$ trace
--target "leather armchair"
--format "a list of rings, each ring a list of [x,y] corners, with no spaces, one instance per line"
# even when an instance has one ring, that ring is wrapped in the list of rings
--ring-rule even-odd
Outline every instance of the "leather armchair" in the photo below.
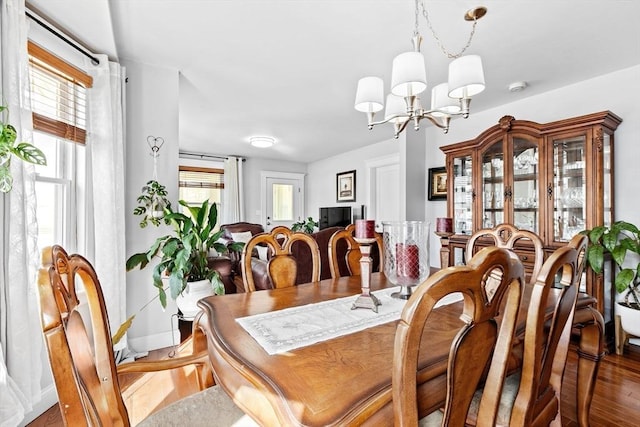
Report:
[[[261,233],[265,231],[262,225],[260,224],[244,222],[236,222],[238,223],[223,224],[219,227],[224,232],[221,238],[225,239],[229,244],[234,243],[233,236],[234,233],[250,232],[252,236]],[[227,255],[230,260],[230,271],[229,281],[233,283],[238,292],[244,292],[244,288],[242,285],[242,277],[240,265],[241,256],[241,252],[237,251],[229,250]],[[224,279],[225,289],[227,288],[227,283]]]

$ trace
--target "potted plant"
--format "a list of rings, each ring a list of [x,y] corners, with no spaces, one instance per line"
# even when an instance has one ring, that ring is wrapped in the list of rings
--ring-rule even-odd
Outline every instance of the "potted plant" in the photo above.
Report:
[[[141,228],[145,228],[149,222],[158,227],[165,214],[165,208],[170,208],[171,204],[167,197],[167,192],[166,187],[155,180],[150,180],[142,188],[142,194],[136,199],[139,205],[133,210],[134,215],[143,215],[139,225]]]
[[[13,180],[10,169],[11,156],[13,155],[26,162],[38,165],[46,165],[46,158],[43,152],[33,145],[26,142],[20,142],[16,145],[17,133],[15,127],[7,123],[6,115],[8,111],[6,106],[0,106],[0,191],[5,193],[11,191]]]
[[[616,314],[620,316],[623,330],[640,337],[640,230],[636,225],[623,221],[616,221],[610,227],[600,226],[582,232],[588,235],[590,242],[587,254],[587,260],[590,267],[597,273],[602,273],[606,253],[610,254],[618,269],[615,279],[615,288],[621,296],[616,305]]]
[[[302,231],[308,234],[314,233],[314,228],[318,226],[318,222],[314,221],[312,217],[309,217],[305,220],[303,220],[293,223],[291,229],[293,231]]]
[[[209,266],[208,258],[211,248],[223,254],[229,248],[219,240],[224,231],[214,231],[217,221],[217,207],[206,199],[199,208],[190,206],[183,200],[179,200],[180,204],[189,210],[190,216],[172,210],[170,205],[165,208],[164,220],[173,227],[173,233],[157,239],[147,251],[132,255],[126,262],[127,272],[137,267],[145,268],[152,259],[159,256],[160,262],[153,268],[153,284],[157,288],[162,306],[166,308],[166,295],[163,277],[168,278],[170,294],[184,315],[188,317],[190,311],[197,310],[194,303],[203,296],[224,293],[224,287],[218,272]],[[242,248],[242,243],[233,243],[229,249],[238,250]],[[194,305],[188,308],[181,307],[180,302]]]

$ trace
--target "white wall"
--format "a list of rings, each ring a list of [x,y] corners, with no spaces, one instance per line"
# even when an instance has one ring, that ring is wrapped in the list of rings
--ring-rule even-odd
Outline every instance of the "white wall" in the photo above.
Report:
[[[624,120],[615,133],[615,219],[624,219],[636,224],[640,223],[640,203],[635,186],[640,180],[640,109],[635,96],[640,92],[640,65],[605,75],[525,99],[526,91],[514,95],[514,102],[481,112],[473,112],[473,102],[469,119],[455,119],[448,134],[430,125],[425,130],[426,146],[424,162],[424,169],[445,166],[445,156],[438,147],[474,138],[487,128],[495,125],[502,116],[511,115],[516,118],[544,123],[605,110],[610,110]],[[317,216],[319,206],[335,206],[335,172],[356,169],[358,173],[358,185],[356,206],[366,203],[362,189],[365,160],[398,150],[399,146],[396,141],[391,140],[309,164],[307,214]],[[446,216],[446,201],[428,201],[424,193],[425,219],[434,225],[436,217]],[[437,266],[439,259],[439,245],[437,239],[431,239],[431,265]],[[410,129],[404,132],[414,132]]]
[[[157,161],[158,181],[167,187],[171,204],[177,204],[178,194],[179,133],[178,112],[178,70],[151,66],[129,61],[123,61],[127,71],[126,99],[126,247],[127,257],[134,253],[146,251],[156,238],[166,234],[170,231],[166,226],[156,227],[150,225],[143,229],[139,227],[140,218],[132,214],[142,187],[147,181],[153,179],[153,158],[147,140],[147,136],[162,137],[165,142],[160,150]],[[152,282],[152,264],[142,270],[137,269],[127,273],[127,314],[137,314],[128,334],[130,347],[139,351],[155,349],[172,345],[171,314],[178,312],[172,300],[168,297],[168,308],[164,312],[156,299],[143,310],[139,312],[142,306],[157,295],[157,291]]]
[[[361,205],[367,204],[367,195],[369,190],[366,185],[366,162],[378,158],[399,153],[401,143],[396,140],[392,139],[384,141],[359,149],[343,153],[343,154],[308,164],[307,188],[306,195],[307,200],[305,216],[311,216],[318,221],[320,207],[343,206],[350,206],[354,209],[359,209]],[[336,203],[336,174],[356,169],[356,201],[349,203]]]

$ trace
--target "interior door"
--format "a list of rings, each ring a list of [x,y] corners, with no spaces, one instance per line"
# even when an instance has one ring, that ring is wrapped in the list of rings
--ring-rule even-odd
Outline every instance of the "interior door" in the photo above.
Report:
[[[301,220],[303,216],[303,203],[304,175],[300,174],[276,174],[264,176],[264,198],[265,202],[264,217],[264,222],[265,230],[269,231],[273,228],[279,226],[285,226],[290,228],[294,222]]]
[[[374,173],[374,191],[373,210],[371,218],[376,220],[376,231],[382,232],[382,221],[400,221],[400,189],[399,163],[376,167]]]

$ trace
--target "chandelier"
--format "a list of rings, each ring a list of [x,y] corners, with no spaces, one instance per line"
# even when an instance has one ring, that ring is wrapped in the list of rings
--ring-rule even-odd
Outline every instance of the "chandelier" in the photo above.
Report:
[[[483,91],[485,87],[485,82],[481,58],[477,55],[462,56],[471,43],[478,20],[486,14],[487,9],[481,6],[466,12],[464,20],[474,22],[466,45],[457,53],[453,54],[447,51],[433,29],[426,9],[421,0],[422,12],[433,35],[443,53],[448,57],[454,59],[449,65],[448,82],[439,84],[431,89],[431,109],[425,109],[421,104],[419,96],[427,87],[425,61],[420,49],[422,38],[418,30],[419,10],[419,0],[415,0],[415,25],[412,40],[414,50],[400,54],[394,58],[392,66],[391,92],[386,98],[386,107],[383,99],[384,85],[382,78],[369,76],[358,80],[355,104],[355,109],[367,114],[369,131],[378,124],[392,123],[395,131],[394,139],[404,130],[409,122],[413,123],[415,130],[419,130],[419,124],[422,119],[428,119],[436,126],[448,133],[451,117],[460,115],[464,118],[468,117],[471,97]],[[374,114],[385,107],[384,120],[374,121]]]

